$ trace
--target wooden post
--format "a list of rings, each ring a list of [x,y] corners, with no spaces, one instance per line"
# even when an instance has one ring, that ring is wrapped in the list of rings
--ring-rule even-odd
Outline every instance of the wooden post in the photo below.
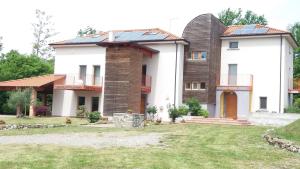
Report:
[[[21,117],[21,109],[20,105],[17,105],[16,110],[16,115],[17,117]]]
[[[34,106],[36,102],[37,98],[37,91],[34,89],[32,89],[31,98],[30,102],[29,115],[31,117],[35,116],[35,106]]]

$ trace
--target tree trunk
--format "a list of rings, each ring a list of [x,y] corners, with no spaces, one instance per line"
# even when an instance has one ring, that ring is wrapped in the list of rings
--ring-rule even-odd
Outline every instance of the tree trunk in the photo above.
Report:
[[[21,106],[19,105],[17,105],[16,110],[16,114],[17,118],[20,117],[21,117]]]

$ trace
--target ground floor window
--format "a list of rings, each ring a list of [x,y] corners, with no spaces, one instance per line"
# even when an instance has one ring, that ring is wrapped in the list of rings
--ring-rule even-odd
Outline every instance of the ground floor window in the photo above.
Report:
[[[85,97],[81,96],[79,96],[78,99],[78,108],[80,106],[84,106],[85,104]]]
[[[92,111],[98,111],[99,105],[99,97],[92,97]]]
[[[267,109],[267,97],[260,97],[260,109]]]

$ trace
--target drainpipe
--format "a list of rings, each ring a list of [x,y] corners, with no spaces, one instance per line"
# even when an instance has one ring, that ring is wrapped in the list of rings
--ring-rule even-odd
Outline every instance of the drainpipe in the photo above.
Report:
[[[282,35],[280,35],[280,81],[279,86],[280,84],[279,93],[279,113],[281,113],[281,91],[282,81],[281,83],[282,79]]]
[[[174,106],[177,106],[175,105],[176,103],[176,94],[177,80],[177,66],[178,52],[178,45],[176,41],[175,42],[176,48],[176,52],[175,67],[175,77],[174,92]]]

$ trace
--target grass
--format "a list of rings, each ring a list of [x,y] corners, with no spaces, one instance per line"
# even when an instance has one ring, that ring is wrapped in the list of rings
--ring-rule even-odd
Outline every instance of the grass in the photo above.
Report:
[[[39,117],[31,118],[27,117],[23,118],[17,118],[13,116],[9,117],[0,117],[0,119],[4,120],[6,123],[7,124],[65,124],[65,122],[66,118],[62,117]],[[72,122],[73,125],[86,124],[89,122],[87,120],[83,118],[84,119],[78,118],[70,118]]]
[[[65,147],[52,145],[0,145],[0,168],[7,169],[22,168],[39,169],[58,168],[71,169],[106,168],[151,168],[155,169],[164,168],[241,168],[300,168],[300,154],[293,153],[270,146],[262,139],[262,135],[267,129],[266,127],[246,126],[210,125],[182,124],[175,124],[173,125],[155,125],[147,127],[143,129],[131,129],[125,130],[129,133],[142,133],[153,132],[166,133],[163,142],[169,146],[164,147],[128,148],[123,147],[119,148],[107,148],[101,149]],[[44,133],[97,132],[107,132],[124,131],[124,129],[115,129],[91,128],[73,125],[65,128],[49,129],[33,129],[9,131],[1,131],[0,135],[7,135]]]
[[[293,141],[299,145],[300,145],[300,119],[284,127],[276,129],[275,131],[275,135],[279,136],[280,137],[285,138],[285,139]]]

